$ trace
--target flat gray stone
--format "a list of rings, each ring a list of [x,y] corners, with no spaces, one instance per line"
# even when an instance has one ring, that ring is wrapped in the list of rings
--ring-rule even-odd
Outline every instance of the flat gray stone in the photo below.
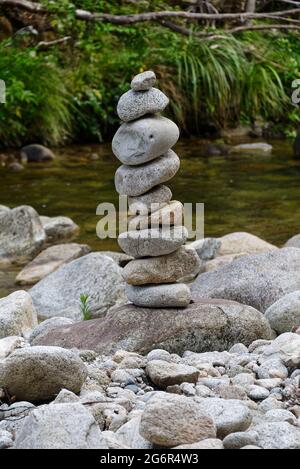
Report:
[[[78,355],[71,351],[58,347],[51,347],[37,346],[35,347],[27,347],[17,350],[7,358],[0,365],[0,382],[7,390],[11,396],[15,396],[17,400],[22,400],[32,402],[46,401],[52,399],[64,388],[69,390],[75,393],[79,392],[87,376],[87,369],[83,362]]]
[[[276,301],[280,299],[283,295],[300,289],[300,249],[292,248],[276,249],[270,252],[241,257],[225,267],[199,275],[192,287],[193,295],[195,299],[204,298],[220,298],[234,300],[254,307],[263,313]]]
[[[118,159],[125,165],[139,165],[150,161],[162,155],[175,145],[179,137],[179,130],[176,124],[164,117],[158,116],[145,117],[136,121],[128,123],[124,123],[118,130],[113,138],[112,147],[113,152]]]
[[[144,91],[148,90],[156,84],[156,76],[154,72],[152,71],[146,71],[139,74],[134,77],[131,83],[131,88],[135,91]]]
[[[118,115],[120,119],[124,122],[129,122],[140,118],[146,115],[150,114],[154,114],[162,112],[167,106],[169,104],[169,100],[165,94],[156,88],[152,88],[146,91],[138,91],[130,90],[126,93],[122,95],[118,103],[117,110]]]
[[[191,293],[189,287],[184,284],[165,284],[167,285],[143,286],[132,286],[130,285],[126,286],[126,291],[129,301],[136,305],[136,306],[152,308],[164,308],[169,307],[174,308],[187,307],[191,300]]]
[[[107,445],[92,414],[81,404],[77,403],[65,403],[63,404],[55,404],[42,406],[32,411],[30,415],[25,419],[22,428],[17,434],[15,444],[15,449],[107,449]]]
[[[37,314],[30,296],[26,291],[17,291],[4,298],[0,299],[0,339],[10,336],[27,336],[37,325]]]
[[[122,195],[127,195],[133,197],[144,194],[159,184],[166,182],[174,177],[180,166],[180,161],[176,153],[170,150],[159,158],[147,164],[137,167],[133,167],[124,165],[118,168],[115,175],[115,184],[117,192]]]
[[[147,365],[146,370],[146,374],[154,384],[163,389],[165,389],[169,386],[184,383],[192,383],[196,384],[200,373],[197,368],[182,364],[172,363],[166,361],[160,360],[151,360]]]
[[[129,214],[133,215],[144,214],[150,213],[154,209],[161,208],[170,202],[172,198],[172,193],[170,189],[164,185],[160,185],[155,187],[141,196],[133,197],[128,197]]]
[[[52,217],[41,216],[40,220],[44,229],[46,233],[47,239],[47,243],[58,243],[73,240],[79,233],[80,229],[78,225],[74,221],[69,218],[64,216]]]
[[[191,304],[186,308],[164,308],[158,309],[140,308],[130,304],[125,306],[111,309],[104,318],[77,323],[72,326],[61,327],[51,331],[38,342],[42,345],[54,345],[83,350],[93,350],[101,354],[109,355],[119,350],[125,350],[145,354],[155,349],[161,349],[182,355],[186,350],[193,352],[207,352],[205,353],[194,353],[185,359],[185,364],[198,367],[198,363],[208,363],[217,366],[225,366],[232,356],[225,352],[219,353],[229,348],[237,342],[241,342],[248,346],[256,339],[269,339],[272,333],[269,323],[261,313],[251,307],[224,300],[203,300]]]
[[[63,265],[87,254],[91,251],[89,247],[90,246],[73,243],[71,244],[64,244],[52,246],[43,251],[20,272],[16,278],[16,283],[20,285],[32,285],[38,282],[48,275],[55,271]]]
[[[245,432],[240,432],[232,433],[226,436],[223,441],[224,447],[226,449],[237,450],[249,445],[254,446],[257,444],[258,436],[257,432],[252,431],[249,431]]]
[[[265,314],[270,323],[272,328],[279,334],[292,331],[292,330],[300,325],[300,290],[293,292],[288,294],[284,296],[268,308]]]
[[[119,236],[118,241],[120,248],[127,254],[135,258],[152,257],[163,256],[172,253],[181,247],[186,241],[188,236],[188,232],[186,228],[182,226],[174,226],[169,229],[164,227],[160,228],[156,228],[137,231],[124,232]]]
[[[92,253],[73,261],[63,266],[42,280],[29,291],[38,314],[41,319],[46,319],[57,316],[70,318],[74,320],[83,320],[82,313],[80,309],[80,295],[85,294],[89,295],[89,309],[92,317],[96,317],[106,313],[110,307],[126,302],[124,290],[124,282],[122,276],[122,269],[110,258],[99,253]]]
[[[233,147],[230,149],[230,153],[244,153],[253,154],[251,153],[258,154],[268,154],[272,153],[273,148],[272,145],[262,142],[263,143],[260,142],[256,143],[250,143],[237,145]]]
[[[41,223],[39,216],[35,210],[29,206],[21,206],[8,211],[0,211],[0,264],[12,263],[23,264],[27,262],[40,252],[46,240],[46,235]]]
[[[141,259],[131,261],[123,270],[123,277],[127,284],[132,285],[163,284],[176,282],[188,275],[196,276],[199,272],[201,267],[201,262],[195,250],[186,246],[179,247],[179,249],[172,253],[164,256]]]
[[[182,226],[184,222],[184,207],[182,203],[174,200],[162,208],[148,215],[144,215],[133,217],[129,217],[128,222],[128,231],[137,230],[143,230],[153,228],[157,228],[162,227],[171,229],[172,226]]]

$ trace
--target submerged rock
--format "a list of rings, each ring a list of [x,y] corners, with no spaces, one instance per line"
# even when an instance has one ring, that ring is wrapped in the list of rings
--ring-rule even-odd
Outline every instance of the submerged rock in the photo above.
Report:
[[[53,152],[48,148],[42,145],[36,144],[32,144],[22,148],[20,154],[21,152],[21,158],[30,163],[33,162],[41,162],[50,161],[56,158]]]

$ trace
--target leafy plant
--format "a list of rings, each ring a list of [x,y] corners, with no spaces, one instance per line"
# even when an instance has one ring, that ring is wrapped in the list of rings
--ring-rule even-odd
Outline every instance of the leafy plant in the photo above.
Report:
[[[85,321],[93,319],[92,318],[92,317],[89,304],[89,295],[87,294],[81,294],[80,297],[80,307],[83,318]]]

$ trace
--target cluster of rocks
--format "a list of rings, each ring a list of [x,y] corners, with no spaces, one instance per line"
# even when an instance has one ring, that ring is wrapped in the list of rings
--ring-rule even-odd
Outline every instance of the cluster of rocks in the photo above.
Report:
[[[200,269],[200,262],[195,250],[184,246],[188,236],[187,230],[182,226],[183,214],[183,206],[179,201],[172,201],[172,191],[163,184],[171,179],[178,171],[180,164],[179,158],[171,149],[176,143],[179,137],[179,129],[172,121],[159,115],[165,109],[169,102],[168,98],[159,90],[155,88],[156,78],[154,72],[148,71],[136,76],[131,83],[131,89],[120,98],[117,109],[118,114],[123,123],[114,137],[112,147],[114,153],[123,164],[117,171],[115,177],[115,183],[118,194],[129,196],[129,214],[132,215],[129,225],[129,231],[121,234],[118,243],[125,253],[136,258],[124,268],[123,275],[127,285],[126,289],[129,300],[134,304],[141,307],[187,307],[191,300],[190,287],[179,281],[191,274],[196,275]]]
[[[109,355],[103,355],[90,350],[69,350],[53,346],[30,346],[29,342],[19,337],[0,340],[0,420],[0,448],[31,449],[130,449],[180,448],[184,449],[300,449],[300,336],[296,333],[284,333],[274,340],[256,340],[247,347],[239,342],[227,351],[198,353],[187,351],[181,355],[154,348],[147,355],[121,350]],[[40,333],[39,327],[31,332],[34,337]],[[13,395],[16,403],[8,402]]]
[[[49,245],[65,242],[74,238],[79,233],[79,227],[70,218],[62,216],[52,217],[39,216],[35,209],[29,206],[22,206],[11,209],[2,205],[0,207],[0,265],[5,266],[13,263],[21,265],[25,264]]]

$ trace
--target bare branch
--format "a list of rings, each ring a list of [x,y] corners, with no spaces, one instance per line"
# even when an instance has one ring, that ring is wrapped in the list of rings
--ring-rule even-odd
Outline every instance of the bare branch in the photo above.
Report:
[[[184,11],[166,11],[127,15],[117,15],[93,13],[89,11],[78,9],[74,12],[77,19],[87,21],[100,21],[118,25],[124,25],[133,24],[141,22],[156,21],[167,18],[182,18],[188,20],[214,20],[219,21],[240,19],[245,21],[248,19],[271,19],[275,16],[285,17],[300,14],[300,8],[293,9],[266,13],[225,13],[221,14],[217,13],[195,13]],[[0,0],[0,5],[17,7],[34,13],[48,13],[46,8],[44,8],[41,4],[29,1],[30,0]]]
[[[46,50],[51,47],[57,45],[64,44],[71,40],[72,39],[71,36],[66,36],[66,37],[58,39],[51,41],[42,41],[38,43],[36,47],[41,50]]]

